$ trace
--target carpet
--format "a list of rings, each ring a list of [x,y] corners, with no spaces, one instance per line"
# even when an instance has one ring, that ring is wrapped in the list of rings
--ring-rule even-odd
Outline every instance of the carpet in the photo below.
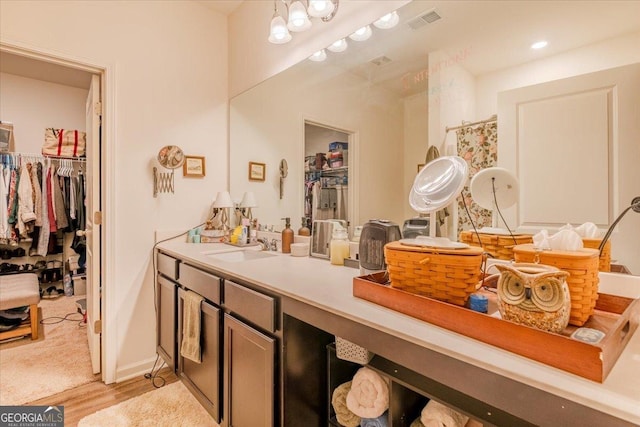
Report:
[[[220,427],[179,380],[170,384],[107,408],[103,409],[85,417],[80,420],[77,427],[99,427],[108,426],[113,427],[150,426]]]
[[[85,325],[81,323],[82,315],[77,312],[75,301],[85,297],[81,296],[66,297],[62,296],[55,299],[42,299],[39,304],[40,320],[45,322],[39,329],[40,338],[34,341],[28,338],[0,345],[0,405],[20,405],[58,393],[98,379],[92,372]],[[60,321],[65,315],[69,320]]]

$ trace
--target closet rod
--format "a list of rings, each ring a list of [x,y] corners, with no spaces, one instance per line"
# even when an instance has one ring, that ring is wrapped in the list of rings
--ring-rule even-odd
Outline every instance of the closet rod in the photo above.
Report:
[[[47,155],[32,153],[7,152],[2,152],[0,155],[4,155],[33,158],[47,158],[57,160],[68,160],[80,162],[86,162],[86,157],[69,157],[61,156]]]
[[[448,126],[445,128],[447,133],[452,130],[456,130],[458,129],[476,125],[488,123],[497,121],[497,117],[498,116],[494,115],[488,119],[478,121],[469,123],[465,123],[461,125],[457,126],[449,127]]]

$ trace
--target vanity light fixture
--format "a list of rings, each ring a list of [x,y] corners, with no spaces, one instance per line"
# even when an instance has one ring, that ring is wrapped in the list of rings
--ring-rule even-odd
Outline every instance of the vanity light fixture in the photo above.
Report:
[[[274,0],[274,14],[270,26],[270,33],[268,39],[270,43],[277,44],[283,44],[289,42],[292,38],[291,34],[290,34],[285,21],[283,17],[278,13],[277,8],[277,4]]]
[[[381,29],[389,29],[395,27],[399,22],[399,16],[397,12],[393,11],[383,16],[377,20],[373,22],[374,26]]]
[[[325,60],[327,57],[326,51],[323,49],[316,52],[309,57],[309,60],[316,62],[320,62]]]
[[[280,0],[285,6],[287,10],[287,19],[277,11],[277,0],[274,0],[274,14],[271,21],[269,36],[268,41],[275,44],[283,44],[288,42],[293,38],[290,32],[301,32],[308,29],[313,25],[309,17],[318,17],[324,22],[328,22],[335,16],[339,4],[339,0],[309,0],[308,8],[304,7],[303,0]]]
[[[338,40],[326,48],[329,50],[336,53],[342,52],[346,50],[348,46],[348,45],[345,39],[344,38],[339,40]]]
[[[543,40],[534,43],[531,45],[531,49],[541,49],[547,46],[548,44],[548,42]]]
[[[287,28],[291,31],[295,32],[299,32],[308,30],[312,25],[306,10],[304,6],[300,0],[295,0],[290,4],[289,8]]]
[[[372,34],[371,26],[367,25],[359,29],[350,35],[349,38],[355,41],[364,41],[370,38]]]

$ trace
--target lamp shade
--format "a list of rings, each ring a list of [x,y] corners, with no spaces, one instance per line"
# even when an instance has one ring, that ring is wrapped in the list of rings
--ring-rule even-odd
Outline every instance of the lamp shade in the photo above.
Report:
[[[387,14],[375,21],[373,25],[381,29],[389,29],[394,27],[398,24],[399,20],[399,16],[396,11]]]
[[[275,14],[271,22],[270,33],[268,39],[270,43],[277,44],[281,44],[289,42],[292,38],[291,34],[290,34],[285,21],[280,15]]]
[[[371,26],[367,25],[357,30],[349,36],[349,38],[355,41],[364,41],[370,38],[372,34]]]
[[[222,192],[218,192],[217,195],[216,199],[213,204],[214,209],[215,208],[230,208],[234,206],[229,192],[228,191],[224,191]]]
[[[298,32],[306,30],[310,28],[312,24],[308,17],[307,12],[304,6],[300,0],[295,0],[289,7],[289,16],[287,26],[290,31]]]
[[[250,191],[244,193],[240,206],[242,208],[251,208],[256,207],[258,206],[254,193]]]
[[[308,11],[309,15],[313,17],[325,17],[331,14],[334,10],[335,6],[331,0],[309,0]]]
[[[316,52],[309,57],[309,60],[316,62],[320,62],[325,60],[327,57],[327,55],[324,49],[323,49]]]
[[[327,49],[329,50],[337,53],[345,51],[347,49],[348,45],[345,39],[341,39],[328,46]]]

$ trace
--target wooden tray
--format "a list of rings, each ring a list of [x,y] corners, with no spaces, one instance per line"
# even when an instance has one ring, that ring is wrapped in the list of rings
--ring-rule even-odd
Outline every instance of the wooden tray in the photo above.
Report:
[[[482,291],[490,298],[489,314],[479,313],[466,308],[414,294],[383,284],[387,277],[385,272],[353,278],[353,295],[377,304],[517,354],[597,382],[603,382],[631,337],[638,327],[640,316],[640,303],[635,299],[600,293],[593,316],[582,326],[599,330],[605,333],[605,337],[596,345],[572,339],[570,335],[578,328],[570,325],[561,334],[557,334],[503,320],[490,314],[498,310],[493,292]]]

